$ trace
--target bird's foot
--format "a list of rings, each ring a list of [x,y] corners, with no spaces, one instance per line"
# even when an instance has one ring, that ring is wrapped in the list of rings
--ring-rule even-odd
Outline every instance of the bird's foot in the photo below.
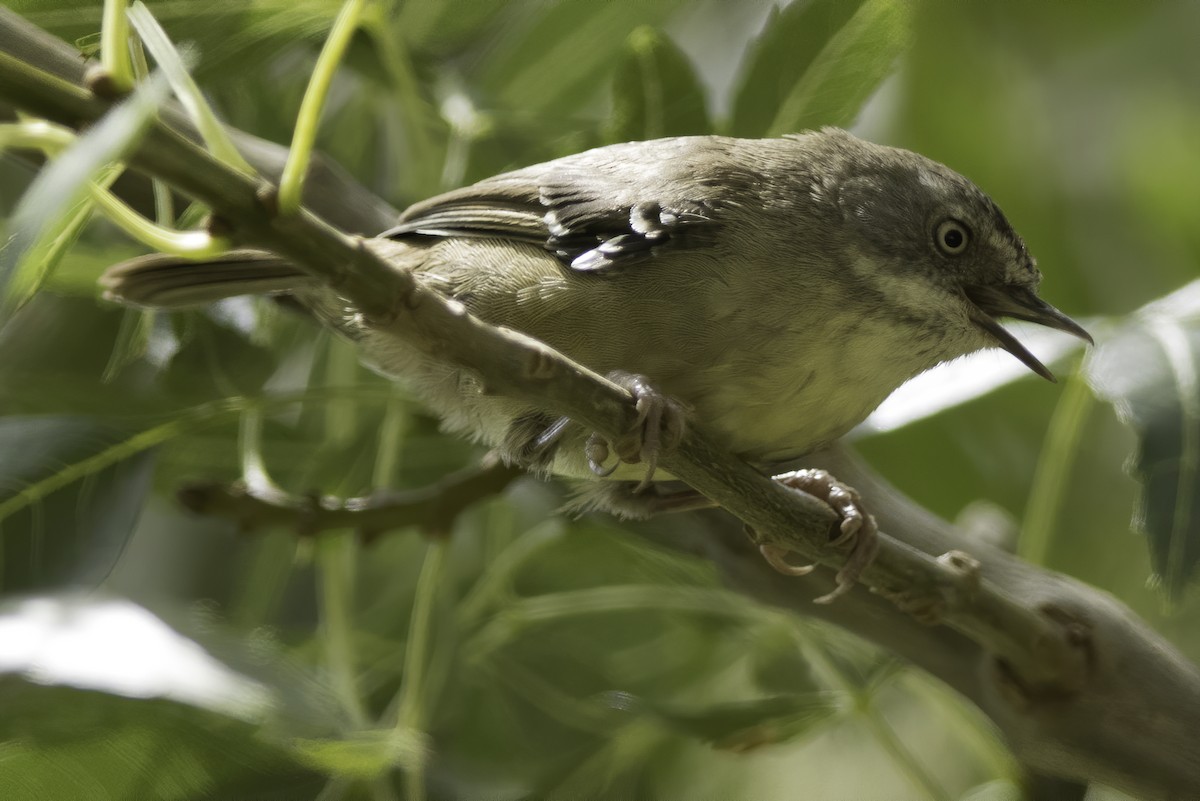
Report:
[[[836,575],[836,586],[833,591],[816,599],[816,603],[827,604],[849,591],[872,561],[878,550],[878,530],[874,518],[862,508],[861,499],[857,491],[820,469],[803,469],[774,476],[774,480],[823,500],[837,513],[840,519],[836,533],[827,544],[831,547],[848,551],[846,561]],[[784,559],[789,549],[781,544],[759,544],[760,552],[770,565],[782,574],[795,576],[806,575],[814,569],[811,565],[793,565]]]
[[[938,556],[937,562],[942,571],[941,579],[933,585],[898,588],[874,587],[873,591],[892,602],[902,611],[921,623],[931,625],[942,622],[948,609],[974,598],[980,591],[982,580],[982,567],[980,562],[969,554],[956,549]]]
[[[682,438],[686,427],[687,408],[682,403],[655,390],[644,377],[620,371],[609,373],[607,378],[630,392],[635,401],[638,416],[634,426],[627,434],[611,442],[594,432],[587,440],[586,453],[589,467],[598,476],[605,477],[612,474],[622,462],[632,464],[645,463],[647,469],[644,477],[634,491],[639,493],[648,486],[655,473],[659,455],[673,451]],[[617,460],[610,468],[604,466],[612,450],[616,452]]]
[[[571,422],[569,418],[554,416],[544,412],[532,412],[516,417],[509,426],[497,450],[505,461],[531,471],[548,474],[551,470],[559,447]]]
[[[572,497],[562,510],[574,514],[581,514],[593,511],[604,511],[626,520],[642,520],[664,514],[677,513],[716,508],[717,504],[705,496],[678,481],[655,481],[648,488],[638,491],[639,483],[635,481],[614,480],[606,481],[582,480],[573,483]]]

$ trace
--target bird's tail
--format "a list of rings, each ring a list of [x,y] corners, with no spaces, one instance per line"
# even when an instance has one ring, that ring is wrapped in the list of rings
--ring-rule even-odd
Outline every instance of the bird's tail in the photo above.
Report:
[[[283,260],[262,251],[242,250],[233,251],[211,260],[195,261],[160,254],[140,257],[112,266],[101,276],[99,283],[105,290],[104,297],[124,304],[152,308],[179,308],[201,305],[239,295],[287,293],[310,286],[314,280]]]

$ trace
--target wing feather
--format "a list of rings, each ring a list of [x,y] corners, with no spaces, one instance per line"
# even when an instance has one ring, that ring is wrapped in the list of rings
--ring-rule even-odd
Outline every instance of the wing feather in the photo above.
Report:
[[[646,180],[654,176],[689,170],[698,156],[697,150],[713,147],[713,138],[685,137],[648,143],[634,143],[595,150],[502,175],[431,198],[409,208],[384,236],[399,238],[410,236],[499,238],[541,245],[574,270],[585,272],[605,272],[649,260],[663,250],[689,246],[694,231],[713,227],[719,219],[720,198],[713,197],[712,187],[698,181]],[[637,197],[630,187],[640,188],[646,196]]]

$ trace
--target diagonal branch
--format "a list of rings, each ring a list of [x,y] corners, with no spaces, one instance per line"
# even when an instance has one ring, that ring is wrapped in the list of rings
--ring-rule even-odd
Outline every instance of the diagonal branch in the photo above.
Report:
[[[625,390],[534,339],[517,332],[493,327],[468,314],[459,304],[424,286],[409,272],[396,270],[365,240],[343,234],[307,210],[285,217],[275,212],[273,189],[227,166],[161,122],[152,128],[130,163],[211,206],[230,227],[230,239],[273,251],[353,300],[373,327],[386,330],[436,357],[476,371],[490,392],[526,401],[571,418],[614,440],[635,427],[638,414]],[[660,459],[663,468],[736,515],[770,542],[786,542],[805,557],[835,567],[840,557],[826,547],[836,515],[823,502],[770,481],[746,463],[719,448],[694,426],[675,452]],[[945,622],[994,649],[1031,685],[1079,684],[1083,656],[1056,623],[986,582],[946,614]],[[85,90],[35,70],[5,54],[0,54],[0,98],[22,109],[66,125],[79,126],[99,120],[110,104]],[[862,578],[868,585],[898,592],[929,594],[955,593],[962,577],[932,556],[883,536],[879,554]]]
[[[398,212],[385,201],[356,182],[341,167],[319,153],[313,153],[304,192],[304,203],[344,230],[363,233],[373,233],[384,230],[393,224]],[[0,7],[0,51],[14,56],[30,66],[73,85],[83,86],[86,62],[74,47],[31,24],[6,7]],[[237,149],[259,173],[275,180],[281,175],[288,151],[277,144],[236,129],[227,129]],[[153,202],[149,197],[149,181],[135,182],[139,176],[127,174],[117,181],[116,190],[141,211],[153,210]],[[194,142],[202,140],[198,129],[176,104],[168,103],[162,119]],[[0,98],[0,119],[9,116],[8,109]]]

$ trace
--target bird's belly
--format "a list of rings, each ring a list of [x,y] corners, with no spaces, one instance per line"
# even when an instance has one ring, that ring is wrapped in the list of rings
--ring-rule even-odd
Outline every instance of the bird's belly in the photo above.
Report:
[[[820,448],[839,438],[867,417],[887,393],[836,371],[813,370],[778,376],[767,374],[717,384],[694,405],[695,423],[714,432],[728,448],[754,462],[774,462],[796,457]]]
[[[868,417],[898,386],[937,361],[913,344],[916,339],[887,321],[860,317],[856,319],[827,319],[825,323],[781,333],[770,346],[705,365],[685,375],[676,392],[693,405],[696,424],[715,432],[727,447],[750,461],[769,462],[793,458],[816,450],[841,437]]]

